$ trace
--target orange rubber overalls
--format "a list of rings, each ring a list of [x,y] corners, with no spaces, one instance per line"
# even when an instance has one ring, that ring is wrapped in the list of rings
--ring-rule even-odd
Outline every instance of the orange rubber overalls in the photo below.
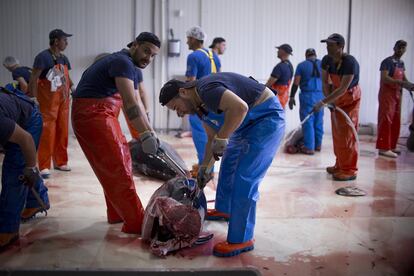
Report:
[[[63,72],[62,85],[55,91],[51,91],[51,82],[47,79],[39,79],[37,85],[37,99],[39,103],[41,112],[43,119],[43,129],[39,145],[38,154],[39,170],[50,169],[52,158],[55,166],[62,166],[67,164],[68,160],[67,148],[68,146],[68,133],[69,107],[70,97],[69,99],[70,83],[68,65],[58,64],[55,56],[52,55],[55,65],[53,67]]]
[[[379,102],[378,117],[378,130],[376,148],[380,150],[390,150],[395,149],[398,141],[400,131],[401,97],[401,85],[392,83],[387,83],[381,82],[378,98]],[[403,80],[404,76],[404,69],[395,66],[392,78],[398,80]]]

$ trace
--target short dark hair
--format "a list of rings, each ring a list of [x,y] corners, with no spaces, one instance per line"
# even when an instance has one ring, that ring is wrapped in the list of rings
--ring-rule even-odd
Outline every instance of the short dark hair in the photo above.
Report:
[[[161,42],[159,38],[154,34],[149,32],[142,32],[137,36],[135,40],[127,44],[127,47],[130,48],[133,44],[135,42],[141,44],[144,42],[148,42],[153,44],[159,48],[161,47]]]
[[[159,97],[159,101],[163,107],[165,105],[169,102],[179,94],[179,89],[182,88],[190,88],[195,86],[197,81],[185,82],[174,79],[173,79],[164,84],[160,91]]]
[[[226,41],[225,40],[225,39],[221,37],[216,37],[212,42],[212,43],[209,47],[209,48],[213,48],[217,45],[215,44],[219,44]]]

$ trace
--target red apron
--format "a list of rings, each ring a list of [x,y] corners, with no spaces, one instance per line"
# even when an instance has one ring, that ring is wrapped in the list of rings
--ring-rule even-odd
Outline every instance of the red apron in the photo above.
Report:
[[[397,142],[399,137],[400,129],[401,100],[401,85],[397,84],[393,84],[385,83],[381,82],[378,98],[379,99],[378,120],[378,130],[376,148],[382,150],[391,150],[396,148]],[[404,71],[400,68],[395,67],[394,73],[392,78],[398,80],[403,80],[404,75]]]
[[[339,173],[342,173],[348,175],[356,175],[358,168],[357,169],[358,153],[358,146],[351,128],[342,114],[337,111],[331,111],[331,118],[333,141],[334,153],[336,157],[336,161],[335,166]],[[359,112],[361,92],[359,85],[357,85],[350,89],[349,89],[334,102],[335,105],[343,110],[349,116],[353,123],[355,128],[358,129]],[[334,74],[330,74],[334,89],[339,88],[341,80],[339,75]]]
[[[70,100],[69,95],[70,85],[68,69],[67,65],[57,64],[54,66],[56,67],[64,72],[64,79],[61,86],[55,91],[51,92],[51,82],[46,79],[39,79],[37,85],[37,99],[39,103],[41,112],[43,119],[43,128],[38,151],[39,170],[50,169],[52,157],[55,166],[62,166],[67,164],[68,160],[67,148],[68,146],[68,136],[69,104]]]
[[[144,212],[141,202],[136,192],[135,185],[133,179],[131,158],[128,144],[122,132],[118,119],[119,113],[122,105],[122,101],[119,94],[115,94],[114,96],[101,99],[89,98],[74,98],[72,106],[72,123],[75,134],[82,149],[103,188],[107,207],[107,218],[109,223],[124,222],[122,232],[140,234]]]

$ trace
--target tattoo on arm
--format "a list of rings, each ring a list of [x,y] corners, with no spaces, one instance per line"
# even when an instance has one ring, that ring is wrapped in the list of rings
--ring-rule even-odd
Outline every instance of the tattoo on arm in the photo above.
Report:
[[[141,116],[141,114],[140,110],[138,106],[135,105],[131,107],[126,110],[126,114],[130,121],[131,119],[131,121]]]

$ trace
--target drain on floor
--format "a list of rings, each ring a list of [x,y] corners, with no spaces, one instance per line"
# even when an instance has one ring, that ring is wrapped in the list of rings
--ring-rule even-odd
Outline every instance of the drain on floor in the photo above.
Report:
[[[364,191],[356,187],[350,186],[346,186],[348,187],[343,187],[336,190],[335,193],[342,196],[356,197],[357,196],[365,196],[367,193]]]

